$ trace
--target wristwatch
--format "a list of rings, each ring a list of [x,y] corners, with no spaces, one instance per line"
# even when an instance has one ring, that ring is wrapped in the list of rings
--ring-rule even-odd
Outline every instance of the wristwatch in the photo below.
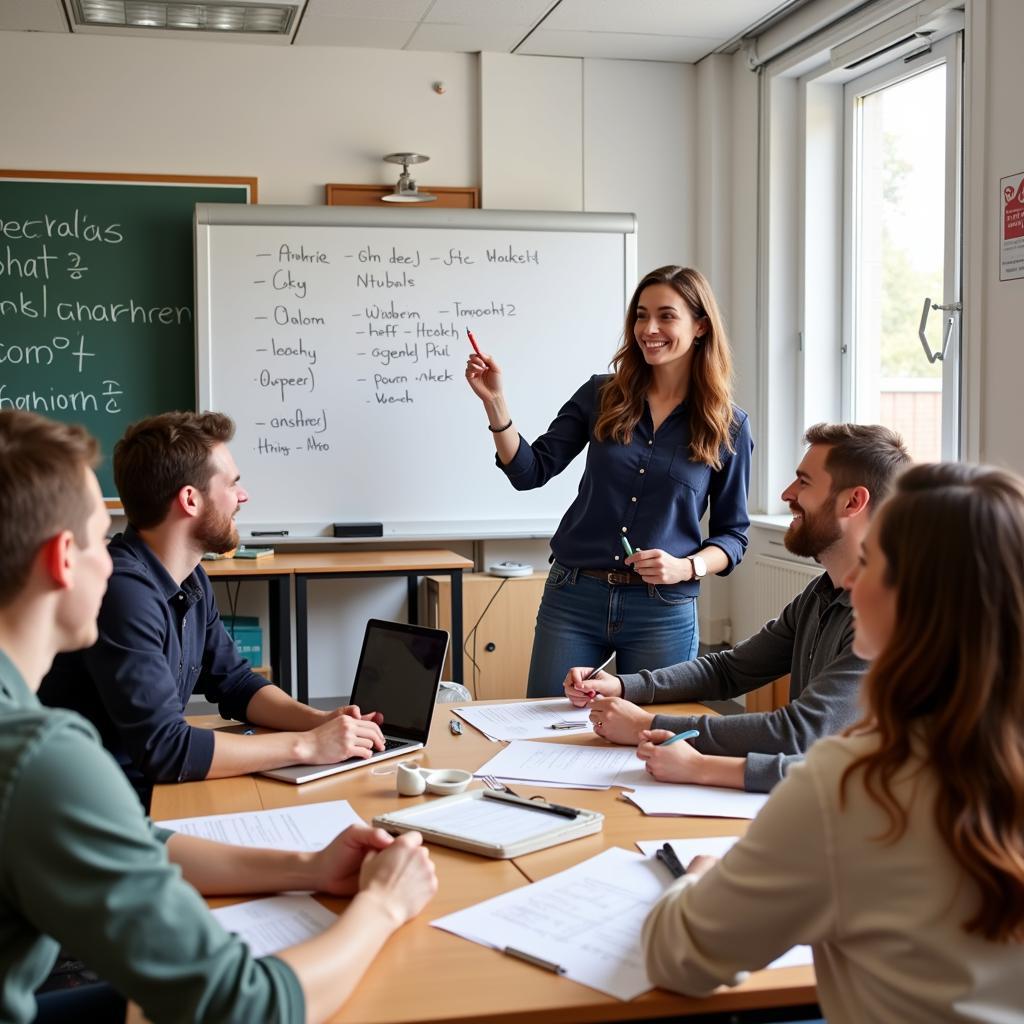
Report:
[[[704,578],[707,574],[707,565],[701,555],[697,554],[688,557],[693,573],[693,578],[698,580]]]

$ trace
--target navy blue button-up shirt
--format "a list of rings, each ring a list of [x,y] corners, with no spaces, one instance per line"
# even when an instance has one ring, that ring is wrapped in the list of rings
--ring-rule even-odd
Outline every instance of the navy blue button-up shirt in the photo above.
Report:
[[[248,662],[240,656],[220,619],[209,579],[199,567],[179,586],[137,533],[131,527],[109,543],[114,568],[99,616],[99,639],[91,649],[58,656],[38,693],[44,704],[75,709],[95,725],[104,742],[141,794],[153,783],[204,779],[212,763],[214,736],[210,730],[190,727],[182,717],[187,701],[197,686],[225,717],[243,719],[250,699],[268,681],[252,672]]]
[[[753,445],[747,414],[734,406],[733,452],[723,451],[721,470],[691,460],[689,406],[685,400],[670,413],[656,431],[647,405],[628,446],[612,440],[596,441],[592,433],[599,411],[600,389],[609,377],[592,376],[561,409],[546,433],[530,444],[521,438],[515,458],[506,466],[495,460],[518,491],[542,486],[565,468],[587,446],[586,464],[576,499],[564,515],[550,545],[555,559],[571,568],[621,570],[624,556],[620,537],[625,536],[634,548],[663,550],[676,557],[689,556],[710,543],[722,549],[730,560],[724,576],[741,560],[746,548],[749,523],[747,499]],[[709,535],[702,539],[700,522],[710,503]],[[676,585],[681,592],[696,594],[700,584],[690,581]]]

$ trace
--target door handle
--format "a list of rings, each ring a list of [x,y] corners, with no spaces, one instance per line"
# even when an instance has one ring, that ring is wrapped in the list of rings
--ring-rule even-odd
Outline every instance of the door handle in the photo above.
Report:
[[[961,313],[962,305],[959,301],[946,304],[933,303],[929,298],[925,298],[919,326],[918,334],[924,353],[930,364],[944,359],[952,333],[954,322],[954,314]],[[932,350],[927,338],[926,330],[929,314],[931,309],[941,310],[948,313],[946,330],[941,349],[937,351]]]

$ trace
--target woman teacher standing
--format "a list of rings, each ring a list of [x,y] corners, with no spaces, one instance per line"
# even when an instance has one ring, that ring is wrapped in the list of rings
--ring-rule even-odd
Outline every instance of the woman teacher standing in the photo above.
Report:
[[[573,665],[598,665],[615,652],[618,672],[633,672],[695,657],[699,638],[695,600],[701,578],[709,573],[728,574],[744,555],[748,525],[747,496],[752,445],[747,415],[731,403],[731,359],[727,337],[710,285],[697,270],[670,266],[650,272],[639,284],[628,306],[623,343],[612,359],[613,374],[592,376],[564,405],[546,433],[529,445],[517,432],[505,400],[500,367],[490,355],[474,353],[467,362],[466,379],[484,405],[497,451],[497,463],[518,491],[540,487],[567,467],[586,446],[586,464],[576,499],[564,515],[551,543],[553,559],[537,619],[528,689],[530,697],[561,695],[564,676]],[[703,540],[699,523],[710,503],[709,536]]]

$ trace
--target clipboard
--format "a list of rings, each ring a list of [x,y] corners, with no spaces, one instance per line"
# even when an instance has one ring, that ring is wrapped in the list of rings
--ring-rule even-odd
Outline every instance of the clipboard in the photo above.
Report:
[[[591,810],[572,808],[576,813],[574,817],[542,811],[539,803],[529,807],[526,800],[486,798],[484,789],[441,798],[399,811],[376,816],[371,823],[395,835],[409,831],[421,831],[425,841],[496,859],[510,859],[599,832],[603,827],[604,815]]]

